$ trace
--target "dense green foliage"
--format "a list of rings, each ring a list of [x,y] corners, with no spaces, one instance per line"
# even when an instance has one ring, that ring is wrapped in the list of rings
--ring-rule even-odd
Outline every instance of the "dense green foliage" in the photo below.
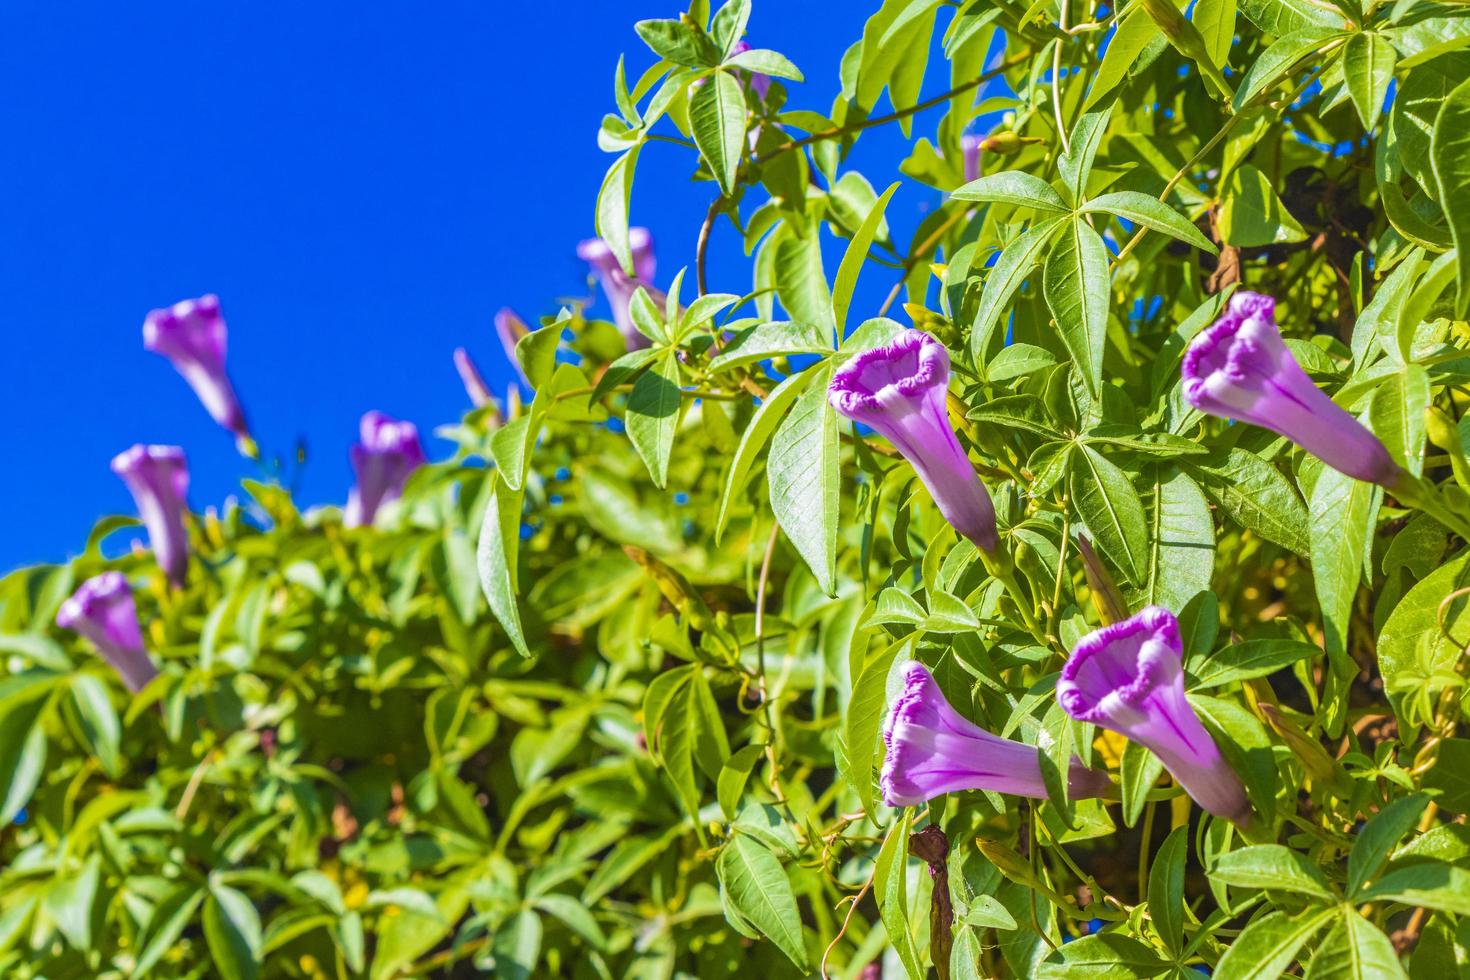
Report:
[[[1182,977],[1201,965],[1220,977],[1462,975],[1470,968],[1470,740],[1460,730],[1470,632],[1470,421],[1460,422],[1470,364],[1470,10],[1459,4],[1294,0],[1131,0],[1120,9],[988,0],[886,0],[844,60],[839,92],[824,112],[785,56],[738,48],[750,9],[694,2],[683,17],[637,25],[656,63],[634,81],[621,62],[599,142],[616,157],[596,201],[598,232],[625,255],[640,153],[689,153],[713,203],[666,305],[639,293],[631,313],[652,346],[626,355],[615,329],[570,310],[518,347],[536,397],[502,425],[485,409],[444,431],[460,452],[420,470],[377,528],[345,529],[335,508],[301,512],[281,487],[247,482],[251,504],[194,518],[188,586],[170,590],[146,551],[105,560],[100,541],[129,522],[108,518],[70,564],[23,569],[0,582],[0,885],[0,967],[7,976],[426,976],[481,967],[501,976],[853,976],[880,960],[885,975]],[[1055,675],[1075,641],[1101,623],[1152,602],[1181,614],[1191,700],[1245,784],[1255,816],[1246,831],[1199,812],[1145,749],[1066,718],[1054,701]],[[1335,473],[1272,432],[1204,417],[1180,399],[1180,353],[1240,284],[1276,296],[1289,347],[1316,381],[1368,424],[1415,479],[1390,492]],[[1004,556],[996,577],[942,520],[907,462],[828,406],[826,386],[838,365],[908,325],[923,327],[951,349],[951,412],[999,511]],[[929,665],[960,712],[1062,764],[1074,752],[1118,774],[1113,799],[1073,801],[1053,773],[1047,802],[965,792],[901,811],[884,806],[875,785],[891,672],[911,657]],[[134,699],[54,614],[76,584],[107,566],[129,574],[160,676]],[[843,161],[866,129],[916,130],[901,182],[883,193]],[[706,290],[705,240],[740,233],[753,257],[750,296]],[[884,214],[945,193],[905,244]],[[980,179],[964,181],[960,136],[987,132]],[[880,309],[855,306],[857,278],[893,286]]]

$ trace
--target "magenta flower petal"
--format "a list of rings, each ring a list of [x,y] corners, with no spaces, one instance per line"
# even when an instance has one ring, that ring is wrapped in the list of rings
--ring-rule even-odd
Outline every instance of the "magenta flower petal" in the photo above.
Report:
[[[61,606],[56,617],[57,625],[90,639],[103,657],[118,673],[128,688],[135,692],[142,689],[157,674],[157,670],[145,651],[132,592],[122,572],[109,571],[88,579]]]
[[[650,345],[650,341],[634,325],[629,309],[632,298],[639,286],[643,286],[655,303],[661,307],[667,295],[652,286],[655,269],[655,260],[651,235],[646,228],[635,227],[629,230],[629,243],[634,266],[634,275],[629,277],[606,242],[601,239],[588,239],[579,244],[576,254],[590,265],[608,299],[616,325],[623,336],[628,350],[642,349]]]
[[[1183,685],[1182,646],[1176,618],[1164,608],[1150,606],[1126,620],[1097,630],[1080,640],[1062,670],[1056,689],[1059,703],[1072,718],[1118,732],[1151,750],[1200,807],[1217,816],[1240,823],[1250,811],[1240,780],[1226,762],[1186,698]]]
[[[1275,300],[1262,294],[1240,291],[1232,295],[1226,312],[1190,344],[1183,362],[1184,395],[1191,405],[1208,414],[1245,421],[1283,435],[1328,465],[1357,479],[1391,487],[1401,473],[1382,443],[1349,413],[1335,403],[1310,380],[1282,341],[1274,316]]]
[[[495,336],[500,337],[500,348],[505,351],[505,358],[515,370],[527,387],[531,387],[531,380],[526,377],[526,369],[521,366],[520,358],[516,357],[516,345],[520,343],[522,337],[531,332],[524,320],[517,316],[514,310],[508,307],[495,314]]]
[[[184,452],[180,447],[137,444],[112,459],[111,468],[126,484],[134,499],[139,515],[145,526],[158,564],[173,584],[180,585],[184,582],[188,561],[188,540],[184,519],[187,508],[186,500],[189,477]]]
[[[244,414],[225,369],[227,331],[217,295],[209,294],[197,299],[186,300],[167,308],[153,310],[146,316],[143,331],[145,349],[166,356],[189,384],[211,416],[221,425],[243,440],[250,438]]]
[[[344,523],[351,528],[372,524],[380,508],[400,497],[405,483],[414,470],[427,461],[416,428],[411,422],[396,420],[378,411],[369,411],[362,417],[360,425],[360,441],[351,448],[351,460],[358,483],[351,492],[344,516]]]
[[[988,552],[998,544],[993,503],[949,424],[946,403],[950,359],[944,346],[920,330],[906,330],[887,346],[875,348],[857,355],[836,371],[829,386],[829,402],[845,417],[868,426],[887,438],[912,465],[945,518],[958,532]]]
[[[961,138],[961,143],[964,179],[966,183],[976,180],[980,175],[980,163],[985,137],[978,134],[964,134]]]
[[[1012,795],[1043,799],[1047,797],[1036,747],[990,734],[958,714],[948,702],[927,667],[912,660],[903,667],[903,689],[893,703],[883,732],[886,754],[880,782],[885,802],[891,807],[917,805],[942,794],[970,790],[986,790]],[[1069,769],[1069,796],[1078,799],[1103,795],[1110,783],[1105,773],[1086,767],[1074,757]]]
[[[493,401],[493,397],[471,356],[465,348],[461,347],[455,349],[453,357],[457,372],[472,403],[477,408],[489,404]]]

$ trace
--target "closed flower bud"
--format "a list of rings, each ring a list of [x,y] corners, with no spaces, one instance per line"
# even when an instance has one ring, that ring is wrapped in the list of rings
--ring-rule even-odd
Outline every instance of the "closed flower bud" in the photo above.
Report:
[[[111,468],[126,484],[134,499],[140,517],[146,528],[157,563],[173,584],[180,585],[184,582],[188,561],[188,540],[185,526],[186,500],[189,478],[184,452],[180,447],[137,444],[112,459]]]
[[[235,434],[242,446],[249,444],[250,436],[244,414],[225,369],[227,334],[218,296],[209,294],[197,299],[186,300],[167,308],[152,310],[145,320],[143,331],[145,349],[165,356],[190,385],[208,412],[219,424]]]
[[[360,442],[352,447],[351,460],[358,483],[350,495],[343,522],[350,527],[371,525],[382,506],[398,499],[409,476],[426,461],[416,428],[412,423],[398,421],[378,411],[369,411],[362,417],[360,425]]]
[[[131,691],[141,690],[158,672],[145,651],[132,592],[122,572],[109,571],[88,579],[60,607],[56,619],[57,625],[84,636],[94,644],[103,658],[114,668]]]

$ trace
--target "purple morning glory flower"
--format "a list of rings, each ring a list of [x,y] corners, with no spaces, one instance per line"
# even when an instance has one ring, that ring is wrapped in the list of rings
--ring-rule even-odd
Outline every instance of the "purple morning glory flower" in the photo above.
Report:
[[[1120,733],[1151,750],[1186,791],[1205,811],[1241,824],[1250,812],[1240,780],[1226,762],[1184,695],[1181,644],[1177,619],[1162,607],[1150,606],[1128,619],[1097,630],[1080,640],[1061,672],[1057,687],[1058,701],[1070,717]]]
[[[173,584],[183,585],[188,563],[188,540],[184,520],[187,507],[186,499],[189,477],[185,455],[180,447],[137,444],[116,456],[111,463],[112,470],[123,479],[134,499],[140,517],[148,531],[149,540],[158,564]]]
[[[651,299],[661,308],[667,295],[651,286],[656,266],[651,233],[645,228],[636,227],[629,230],[629,243],[634,266],[634,275],[629,277],[606,242],[601,239],[590,239],[579,243],[577,255],[588,263],[599,280],[611,307],[616,325],[623,336],[629,351],[648,347],[651,343],[634,325],[629,309],[632,298],[640,286],[644,287]]]
[[[56,617],[57,625],[88,638],[105,659],[118,673],[131,691],[141,690],[158,672],[145,651],[132,592],[124,575],[117,571],[108,571],[88,579],[61,606]]]
[[[961,138],[961,143],[964,179],[966,183],[976,180],[980,175],[980,163],[985,137],[978,134],[964,134]]]
[[[249,444],[250,436],[244,414],[225,369],[227,329],[221,313],[218,295],[209,294],[196,299],[185,300],[167,308],[153,310],[146,316],[143,331],[145,349],[165,356],[190,385],[211,416],[221,425],[233,433],[242,445]]]
[[[416,428],[412,423],[393,419],[380,411],[368,411],[362,418],[360,424],[360,441],[351,448],[351,460],[358,482],[351,492],[344,516],[344,523],[351,528],[372,524],[380,507],[399,498],[410,473],[427,461]]]
[[[888,439],[912,465],[947,521],[960,533],[987,552],[998,545],[993,504],[950,425],[945,404],[950,370],[948,353],[942,344],[919,330],[906,330],[888,345],[868,350],[853,358],[835,372],[829,387],[829,402],[845,417],[870,427]]]
[[[473,405],[478,408],[493,402],[493,397],[471,356],[464,347],[455,348],[453,357],[457,372]]]
[[[1005,794],[1042,799],[1047,797],[1036,747],[990,734],[957,713],[944,696],[929,670],[916,660],[903,666],[903,689],[893,703],[883,732],[886,754],[880,782],[885,803],[893,807],[917,805],[942,794],[967,790],[987,790]],[[1101,796],[1111,784],[1105,773],[1087,767],[1074,757],[1069,768],[1068,793],[1074,799]]]
[[[527,387],[531,387],[528,379],[516,353],[516,348],[520,340],[531,332],[524,321],[520,319],[514,311],[508,308],[503,308],[495,315],[494,322],[495,329],[507,359]]]
[[[1190,344],[1183,362],[1184,395],[1191,405],[1208,414],[1245,421],[1281,434],[1337,470],[1363,481],[1392,486],[1401,474],[1383,444],[1349,413],[1335,403],[1312,382],[1282,341],[1274,316],[1275,300],[1262,294],[1240,291],[1233,295],[1224,314]]]

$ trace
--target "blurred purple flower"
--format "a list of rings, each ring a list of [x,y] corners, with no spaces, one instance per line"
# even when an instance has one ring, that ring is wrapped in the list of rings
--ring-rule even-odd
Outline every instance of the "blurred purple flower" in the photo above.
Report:
[[[647,347],[651,343],[634,325],[629,307],[634,294],[641,285],[656,305],[662,307],[667,295],[651,286],[655,270],[655,259],[651,235],[646,228],[635,227],[629,230],[629,242],[634,268],[634,275],[629,277],[606,242],[601,239],[590,239],[579,243],[577,255],[588,263],[599,280],[612,310],[615,324],[624,338],[627,349],[631,351]]]
[[[184,521],[189,478],[185,454],[180,447],[137,444],[112,459],[111,468],[126,484],[134,499],[139,515],[147,530],[157,563],[174,585],[183,585],[188,565],[188,539]]]
[[[530,330],[523,320],[510,308],[502,308],[495,316],[494,321],[495,329],[507,359],[518,375],[528,388],[531,386],[515,350],[520,340],[529,334]]]
[[[118,673],[130,691],[139,691],[157,674],[157,670],[145,651],[132,592],[124,575],[117,571],[108,571],[88,579],[61,606],[55,619],[59,626],[84,636],[94,644],[102,656]]]
[[[252,443],[245,417],[225,369],[227,330],[221,314],[218,295],[208,294],[197,299],[185,300],[167,308],[153,310],[146,316],[143,331],[145,349],[164,355],[187,381],[211,416],[221,425],[235,434],[242,449]]]
[[[748,71],[751,87],[754,92],[764,101],[770,88],[771,80],[769,76],[763,73]],[[732,50],[731,55],[737,55],[753,49],[747,41],[741,39]]]
[[[1243,824],[1250,811],[1240,780],[1224,759],[1184,694],[1181,644],[1178,623],[1171,612],[1153,605],[1128,619],[1099,629],[1080,640],[1063,668],[1057,684],[1057,700],[1070,717],[1120,733],[1152,751],[1190,796],[1207,812]]]
[[[964,134],[961,138],[961,143],[964,179],[966,183],[979,179],[981,157],[986,137],[979,134]]]
[[[368,411],[362,418],[360,424],[360,441],[351,448],[351,460],[358,482],[350,494],[343,521],[349,527],[372,525],[380,507],[398,499],[410,474],[426,461],[416,427],[410,422],[398,421],[378,411]]]
[[[464,347],[455,348],[453,357],[457,372],[473,405],[478,408],[493,402],[493,397],[471,356]]]
[[[1191,405],[1207,414],[1242,420],[1285,436],[1335,469],[1360,480],[1391,487],[1402,474],[1381,442],[1349,413],[1335,403],[1311,381],[1282,341],[1274,316],[1275,300],[1262,294],[1242,291],[1234,293],[1224,314],[1190,344],[1183,362],[1184,395]]]
[[[950,371],[948,353],[942,344],[919,330],[906,330],[888,345],[860,353],[836,371],[829,386],[829,402],[845,417],[870,427],[888,439],[912,465],[947,521],[960,533],[987,552],[996,548],[997,536],[993,504],[950,425],[945,402]]]
[[[918,805],[941,794],[966,790],[986,790],[1012,795],[1043,799],[1047,797],[1036,747],[990,734],[959,715],[947,701],[929,670],[915,660],[903,667],[903,689],[893,703],[883,733],[887,751],[880,781],[884,800],[890,807]],[[1087,767],[1074,757],[1069,768],[1068,793],[1074,799],[1101,796],[1111,784],[1105,773]]]

